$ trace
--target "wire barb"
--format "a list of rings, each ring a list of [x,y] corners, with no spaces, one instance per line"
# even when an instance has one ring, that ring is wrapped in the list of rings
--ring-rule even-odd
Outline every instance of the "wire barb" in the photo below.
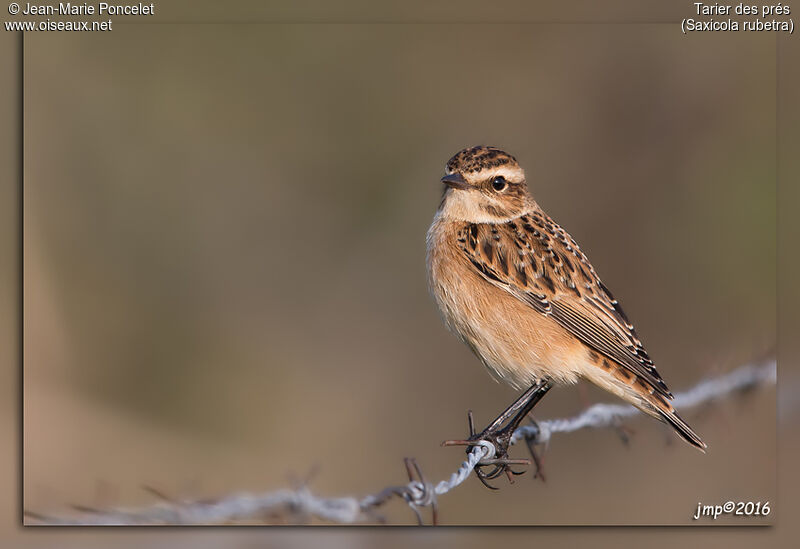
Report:
[[[459,486],[481,465],[490,465],[495,458],[497,448],[486,440],[473,440],[466,459],[450,477],[435,484],[428,482],[414,458],[406,458],[405,463],[409,483],[401,486],[391,486],[360,499],[349,497],[330,498],[314,496],[304,484],[293,490],[281,490],[260,494],[241,493],[211,501],[180,501],[169,498],[159,491],[147,488],[160,502],[152,506],[138,509],[119,509],[103,510],[85,507],[73,506],[78,515],[68,516],[49,515],[29,510],[23,511],[27,524],[76,525],[142,525],[151,524],[196,525],[249,521],[283,511],[295,517],[311,517],[333,523],[353,523],[380,520],[375,509],[394,498],[402,498],[414,512],[419,524],[423,524],[420,508],[431,507],[433,524],[438,524],[438,498]],[[595,404],[574,417],[541,421],[517,428],[511,436],[510,445],[524,439],[530,450],[536,445],[547,445],[554,433],[569,433],[588,428],[618,428],[621,420],[635,416],[641,412],[629,405]],[[776,381],[776,361],[771,359],[760,365],[746,365],[721,376],[703,381],[686,391],[675,395],[674,404],[677,408],[690,408],[762,385],[774,385]],[[542,480],[540,458],[532,451],[534,463]],[[474,436],[474,422],[469,412],[470,434]],[[521,463],[529,460],[507,460]]]

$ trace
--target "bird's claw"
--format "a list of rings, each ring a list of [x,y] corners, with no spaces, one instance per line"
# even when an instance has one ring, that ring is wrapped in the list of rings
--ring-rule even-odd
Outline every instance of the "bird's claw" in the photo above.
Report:
[[[458,445],[467,446],[466,450],[468,454],[482,441],[492,444],[495,450],[494,457],[481,459],[475,468],[476,475],[483,485],[493,490],[499,489],[487,482],[496,478],[505,473],[510,483],[514,483],[513,476],[524,474],[526,471],[517,471],[511,468],[512,465],[531,465],[531,459],[512,459],[507,456],[514,425],[510,424],[500,429],[487,428],[481,433],[475,433],[473,416],[472,411],[468,411],[468,416],[470,436],[468,439],[443,441],[443,446],[449,446]],[[489,472],[485,471],[485,467],[493,467]]]

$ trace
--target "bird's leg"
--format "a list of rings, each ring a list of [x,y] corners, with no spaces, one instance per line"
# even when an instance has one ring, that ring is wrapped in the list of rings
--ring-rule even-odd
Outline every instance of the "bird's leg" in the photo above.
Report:
[[[487,441],[495,446],[495,457],[482,460],[476,468],[476,475],[487,487],[495,489],[485,481],[495,478],[504,473],[511,479],[513,474],[522,474],[511,469],[509,465],[518,464],[530,464],[530,460],[513,460],[508,458],[508,449],[512,435],[522,421],[547,392],[551,387],[550,380],[542,380],[537,382],[528,389],[512,404],[505,410],[485,429],[481,433],[475,434],[471,411],[469,415],[470,438],[466,440],[453,440],[445,441],[442,445],[466,445],[468,454],[478,441]],[[482,471],[484,466],[494,466],[489,472]]]

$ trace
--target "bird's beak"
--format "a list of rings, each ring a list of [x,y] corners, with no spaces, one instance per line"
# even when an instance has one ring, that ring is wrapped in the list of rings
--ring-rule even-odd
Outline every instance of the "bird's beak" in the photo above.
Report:
[[[452,188],[457,189],[465,189],[469,186],[461,174],[457,172],[446,175],[441,178],[441,182]]]

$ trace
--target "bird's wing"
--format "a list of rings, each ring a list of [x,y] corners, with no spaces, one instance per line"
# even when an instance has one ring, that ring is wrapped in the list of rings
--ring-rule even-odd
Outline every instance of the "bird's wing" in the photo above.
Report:
[[[642,345],[633,326],[612,294],[603,284],[586,257],[568,234],[541,211],[537,210],[505,224],[466,224],[457,234],[458,244],[478,272],[489,282],[509,292],[541,314],[552,318],[591,349],[611,359],[646,382],[664,397],[673,398],[671,394]]]

